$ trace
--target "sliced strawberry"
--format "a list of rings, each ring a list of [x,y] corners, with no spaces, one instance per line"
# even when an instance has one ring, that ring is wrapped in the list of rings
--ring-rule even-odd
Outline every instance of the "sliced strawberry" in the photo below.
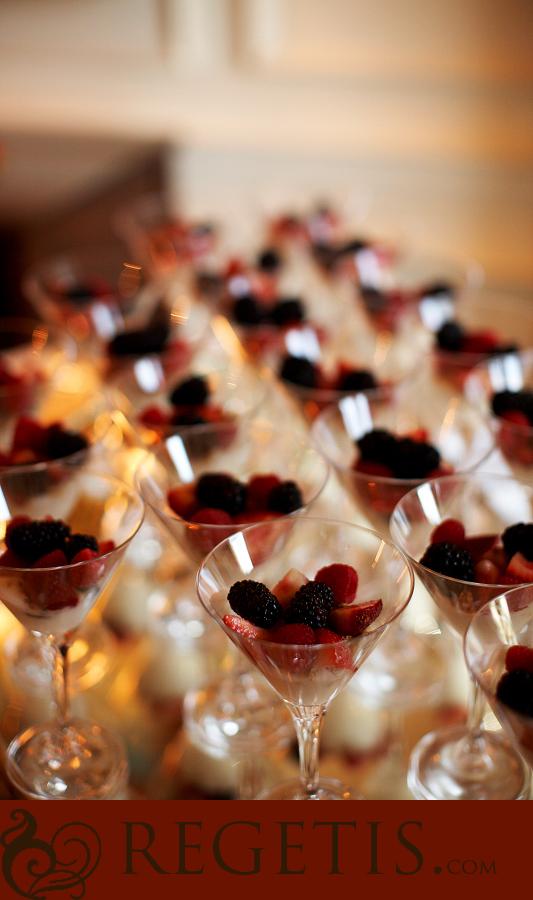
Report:
[[[163,427],[169,424],[169,416],[157,406],[148,406],[140,415],[138,420],[145,424]]]
[[[332,588],[334,597],[334,606],[347,605],[353,603],[356,595],[358,584],[358,575],[355,569],[351,565],[335,563],[321,568],[316,574],[314,580],[326,583]]]
[[[30,417],[22,416],[17,421],[12,441],[12,450],[13,452],[23,449],[31,449],[36,453],[45,454],[48,440],[48,428]]]
[[[495,563],[488,559],[482,558],[473,567],[474,581],[483,584],[496,584],[500,583],[501,574],[501,570]]]
[[[52,610],[57,610],[67,607],[74,607],[78,604],[79,600],[75,592],[68,582],[66,568],[50,568],[64,566],[68,563],[65,554],[60,550],[55,550],[42,557],[34,563],[32,567],[35,571],[27,571],[25,578],[25,586],[30,602],[43,609]],[[44,569],[48,571],[37,571]]]
[[[533,648],[523,645],[515,645],[508,648],[505,658],[505,663],[507,671],[512,671],[516,669],[522,669],[528,671],[533,672]]]
[[[271,640],[277,643],[296,645],[314,645],[316,642],[314,630],[308,625],[301,623],[286,624],[281,626],[272,633]]]
[[[321,651],[319,658],[321,665],[354,670],[354,662],[350,650],[343,637],[337,633],[327,628],[320,628],[315,631],[316,644],[329,644],[333,645],[330,650]]]
[[[507,410],[500,414],[499,418],[500,418],[513,425],[525,428],[531,428],[531,422],[526,414],[518,410]]]
[[[200,509],[191,516],[189,521],[202,524],[215,525],[231,525],[233,522],[231,515],[224,510],[216,508],[205,507]]]
[[[8,547],[0,556],[0,566],[11,568],[27,568],[27,561],[15,553]]]
[[[433,531],[430,538],[432,543],[446,542],[450,542],[460,546],[463,544],[465,537],[465,528],[459,520],[452,518],[447,518],[440,523]]]
[[[381,598],[364,603],[335,607],[330,610],[328,617],[328,624],[330,629],[343,636],[357,636],[367,629],[378,617],[382,610],[383,606]]]
[[[269,474],[265,475],[256,475],[249,477],[247,485],[247,497],[246,504],[248,510],[266,510],[268,507],[268,496],[271,490],[279,484],[281,479],[276,474]]]
[[[533,583],[533,561],[529,561],[522,553],[518,552],[512,556],[504,573],[504,577],[510,581],[502,581],[502,583],[513,583],[517,584],[526,583]]]
[[[269,640],[271,636],[269,631],[253,624],[237,615],[228,614],[223,616],[223,621],[226,626],[240,635],[253,640],[260,639]]]
[[[480,329],[478,330],[473,330],[466,335],[461,346],[461,352],[466,353],[491,353],[500,341],[499,336],[494,332],[488,329]]]
[[[98,556],[102,556],[110,552],[115,549],[116,543],[112,540],[105,540],[99,542]]]
[[[485,557],[495,546],[500,538],[497,534],[483,534],[466,537],[463,541],[462,546],[470,555],[475,563]]]
[[[105,562],[101,560],[95,562],[89,563],[98,559],[99,553],[86,548],[77,553],[71,560],[71,564],[75,565],[79,563],[88,563],[85,565],[81,565],[76,568],[68,570],[68,580],[70,585],[77,589],[87,589],[96,584],[103,574],[105,566]]]
[[[277,583],[272,590],[272,592],[279,602],[283,610],[285,610],[296,593],[301,586],[310,580],[305,575],[295,568],[291,568]]]
[[[198,503],[196,495],[196,486],[194,482],[176,486],[170,489],[168,493],[167,500],[169,505],[176,514],[187,521],[189,521],[191,516],[198,510]]]

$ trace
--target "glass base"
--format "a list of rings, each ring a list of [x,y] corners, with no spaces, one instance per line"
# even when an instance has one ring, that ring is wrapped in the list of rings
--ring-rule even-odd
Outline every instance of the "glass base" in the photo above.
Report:
[[[69,678],[73,691],[81,691],[98,684],[109,670],[115,642],[112,634],[106,625],[99,621],[85,621],[76,633],[69,654]],[[44,693],[52,690],[52,660],[48,643],[44,637],[27,631],[21,632],[17,630],[6,638],[3,649],[8,673],[14,684],[23,689]]]
[[[456,725],[430,733],[420,740],[412,752],[408,776],[408,786],[415,798],[421,800],[530,800],[530,771],[523,759],[503,736],[494,732],[484,731],[473,741],[465,726]]]
[[[58,722],[50,721],[28,729],[10,743],[7,750],[6,773],[16,791],[27,799],[97,800],[125,798],[127,792],[128,770],[126,751],[119,736],[91,721],[71,717],[63,727]]]
[[[262,791],[254,798],[257,800],[359,800],[364,799],[356,791],[345,784],[334,779],[320,778],[317,791],[311,793],[307,792],[299,779],[290,780]]]
[[[188,692],[184,701],[184,727],[191,741],[204,751],[216,756],[251,754],[256,753],[263,754],[286,747],[295,739],[294,724],[286,706],[270,686],[254,672],[238,670],[225,677],[220,677],[206,685],[202,689]]]

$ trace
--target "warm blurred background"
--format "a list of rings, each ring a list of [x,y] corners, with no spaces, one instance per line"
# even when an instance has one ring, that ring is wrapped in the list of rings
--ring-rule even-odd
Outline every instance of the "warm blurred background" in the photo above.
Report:
[[[410,241],[418,250],[480,263],[490,285],[533,297],[533,12],[530,0],[377,0],[133,0],[2,0],[0,7],[0,281],[3,311],[22,309],[19,276],[29,263],[87,240],[115,240],[111,219],[118,204],[151,188],[164,189],[170,205],[190,215],[218,220],[231,230],[235,243],[245,243],[259,216],[323,201],[344,207],[355,222],[388,239]]]

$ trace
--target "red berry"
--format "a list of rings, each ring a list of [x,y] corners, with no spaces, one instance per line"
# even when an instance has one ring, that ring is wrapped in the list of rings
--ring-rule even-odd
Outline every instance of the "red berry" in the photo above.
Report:
[[[368,460],[358,459],[353,466],[354,470],[370,476],[379,477],[385,477],[389,478],[393,477],[392,469],[381,463]]]
[[[229,628],[242,636],[252,639],[270,639],[270,635],[268,631],[236,615],[227,614],[223,616],[223,623]]]
[[[23,449],[30,449],[39,454],[45,454],[48,440],[48,428],[40,424],[35,420],[29,417],[21,416],[18,420],[15,429],[12,441],[12,452]]]
[[[170,489],[167,496],[168,504],[178,516],[188,521],[193,514],[198,510],[199,506],[196,495],[196,486],[194,482],[176,486]]]
[[[522,645],[515,645],[508,648],[505,658],[505,663],[507,671],[512,671],[516,669],[522,669],[528,671],[533,672],[533,648]]]
[[[255,475],[250,477],[247,484],[247,494],[246,505],[248,510],[266,510],[268,507],[268,496],[271,490],[280,483],[280,478],[274,474],[269,474],[265,475]]]
[[[330,629],[324,628],[320,628],[315,631],[316,644],[331,644],[335,645],[330,650],[321,652],[320,659],[320,663],[325,666],[330,666],[338,668],[354,669],[354,662],[350,650],[343,637]]]
[[[308,625],[301,623],[293,623],[283,625],[272,634],[271,640],[277,643],[300,645],[314,645],[316,642],[314,630]]]
[[[432,543],[449,542],[462,546],[465,536],[465,529],[461,522],[453,518],[449,518],[442,521],[433,531],[430,539]]]
[[[498,535],[484,534],[479,535],[475,535],[465,538],[462,544],[463,548],[467,551],[474,561],[474,563],[478,562],[482,559],[486,558],[493,550],[498,540]]]
[[[27,562],[21,557],[16,554],[8,547],[1,556],[0,554],[0,566],[11,568],[27,568]]]
[[[88,565],[90,561],[97,560],[99,553],[86,548],[77,553],[71,560],[71,564],[83,563],[87,564],[76,568],[68,570],[68,580],[71,585],[78,589],[87,589],[96,584],[103,574],[105,567],[105,561],[94,562]]]
[[[169,417],[158,407],[154,406],[150,406],[143,411],[139,417],[140,421],[145,424],[163,427],[169,424]]]
[[[326,583],[332,588],[334,596],[334,605],[336,606],[349,604],[353,602],[356,595],[358,583],[358,576],[356,571],[351,565],[335,563],[330,565],[323,567],[316,573],[314,580]]]
[[[200,509],[191,516],[189,520],[191,522],[202,524],[215,525],[231,525],[233,522],[231,515],[225,511],[217,508],[205,507]]]
[[[367,629],[378,617],[382,610],[383,606],[381,598],[366,603],[337,607],[330,610],[328,617],[328,626],[338,634],[345,636],[357,636]]]
[[[105,540],[99,542],[98,556],[102,556],[110,552],[115,549],[116,543],[112,540]]]
[[[32,569],[38,570],[47,569],[47,571],[27,571],[25,578],[25,586],[30,602],[43,609],[52,610],[57,610],[67,607],[74,607],[79,603],[78,598],[74,590],[68,583],[66,569],[60,567],[67,565],[67,559],[62,550],[55,550],[42,557],[33,564]]]
[[[508,410],[500,414],[500,418],[511,424],[515,425],[519,427],[531,428],[531,422],[526,414],[517,410]]]

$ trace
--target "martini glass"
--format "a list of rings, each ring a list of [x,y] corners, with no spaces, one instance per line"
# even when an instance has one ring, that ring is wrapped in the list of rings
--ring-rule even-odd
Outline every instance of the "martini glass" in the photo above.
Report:
[[[226,539],[208,555],[199,570],[197,584],[200,601],[243,654],[260,672],[283,700],[292,715],[298,738],[300,757],[300,778],[260,792],[256,799],[285,800],[305,799],[316,800],[359,799],[358,795],[347,786],[332,779],[320,779],[318,768],[319,735],[327,708],[361,665],[394,620],[403,610],[411,597],[414,581],[412,570],[405,556],[391,543],[376,533],[355,524],[309,517],[302,517],[285,523],[285,531],[281,535],[275,523],[251,527]],[[260,581],[271,588],[293,568],[312,579],[321,566],[342,563],[355,567],[359,577],[358,602],[382,598],[382,612],[365,631],[357,636],[344,638],[343,643],[303,645],[281,644],[268,638],[269,630],[258,629],[241,619],[244,628],[237,630],[229,627],[223,616],[233,613],[226,599],[231,585],[243,580]],[[264,534],[271,532],[265,552]]]
[[[255,424],[238,433],[229,447],[224,439],[225,431],[215,426],[200,426],[188,429],[167,439],[143,461],[137,473],[136,484],[148,508],[152,509],[191,561],[190,576],[181,590],[189,602],[191,581],[194,589],[197,570],[207,553],[228,536],[250,526],[252,521],[261,522],[258,536],[262,538],[263,553],[268,554],[272,541],[286,532],[287,523],[306,513],[326,484],[329,468],[325,459],[308,439],[291,432],[279,431],[267,425]],[[221,755],[230,754],[248,758],[250,752],[287,743],[291,734],[284,709],[275,694],[243,659],[230,654],[219,676],[186,695],[184,710],[186,724],[190,737],[201,746]],[[265,511],[254,514],[246,520],[228,525],[205,524],[187,521],[172,510],[168,502],[169,490],[179,485],[193,484],[202,473],[225,472],[244,482],[254,474],[274,474],[283,480],[293,480],[300,488],[302,504],[296,511],[268,520],[272,514]],[[199,621],[214,624],[196,598]]]
[[[529,585],[513,588],[487,604],[475,615],[467,629],[464,644],[465,658],[471,675],[479,685],[504,732],[527,762],[529,766],[533,766],[533,719],[499,699],[497,691],[498,684],[506,670],[505,658],[509,648],[519,645],[531,648],[533,644],[533,587]]]
[[[496,445],[513,474],[520,478],[529,478],[533,470],[533,349],[495,357],[474,367],[465,381],[464,392],[467,398],[487,419],[494,431]]]
[[[419,561],[431,541],[431,534],[439,523],[450,518],[459,519],[468,535],[500,535],[510,525],[533,519],[533,485],[510,476],[485,473],[472,473],[464,476],[449,476],[425,483],[412,490],[402,498],[393,512],[390,525],[392,538],[409,557],[419,578],[457,639],[462,640],[470,622],[478,610],[508,589],[506,584],[485,584],[460,580],[434,572],[423,565]],[[413,750],[408,777],[409,787],[417,799],[528,799],[528,779],[521,758],[496,735],[483,729],[484,696],[477,683],[471,682],[467,722],[438,729],[422,738]]]
[[[127,761],[121,740],[111,732],[92,721],[72,716],[69,707],[68,674],[68,651],[75,634],[115,572],[129,543],[143,522],[144,506],[137,492],[115,478],[75,466],[58,466],[44,491],[21,490],[25,473],[23,468],[9,469],[0,474],[0,521],[4,547],[7,524],[20,515],[39,521],[48,516],[63,520],[75,533],[92,534],[102,547],[102,554],[95,559],[51,567],[23,566],[19,559],[0,564],[0,599],[27,630],[47,637],[53,666],[56,715],[54,719],[28,729],[14,738],[7,748],[6,772],[16,789],[29,799],[111,799],[123,791],[127,776]]]
[[[332,465],[342,486],[374,528],[388,536],[390,517],[396,503],[410,490],[423,482],[423,478],[397,478],[359,471],[353,467],[359,456],[356,441],[371,430],[384,428],[398,436],[422,430],[431,444],[439,451],[442,465],[448,466],[448,471],[468,472],[483,463],[493,448],[493,435],[481,414],[471,410],[465,399],[436,393],[431,402],[419,397],[418,391],[410,390],[392,400],[376,399],[361,394],[343,399],[323,410],[312,424],[312,436]],[[404,718],[408,709],[437,702],[443,687],[445,663],[436,634],[417,631],[417,622],[428,622],[427,611],[422,604],[425,598],[416,593],[406,613],[396,622],[351,687],[359,693],[363,702],[388,708],[393,746],[398,752],[391,754],[393,781],[405,783],[402,745]]]

